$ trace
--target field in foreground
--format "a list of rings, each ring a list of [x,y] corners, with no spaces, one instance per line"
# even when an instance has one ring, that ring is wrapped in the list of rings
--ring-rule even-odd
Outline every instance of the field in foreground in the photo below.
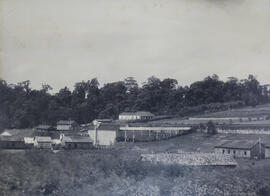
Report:
[[[206,137],[197,133],[162,141],[145,143],[137,143],[119,144],[113,149],[108,149],[85,151],[60,151],[56,153],[48,151],[38,151],[34,150],[24,151],[0,151],[0,195],[6,196],[19,195],[31,195],[35,196],[44,195],[64,195],[68,196],[81,195],[173,195],[247,195],[263,195],[270,190],[270,160],[255,161],[249,160],[237,160],[238,164],[237,168],[215,167],[191,167],[175,165],[152,165],[149,163],[139,161],[140,154],[144,153],[167,152],[212,152],[214,145],[225,139],[235,138],[240,139],[254,139],[253,135],[223,135],[219,134],[211,137]],[[270,140],[265,135],[263,140]]]

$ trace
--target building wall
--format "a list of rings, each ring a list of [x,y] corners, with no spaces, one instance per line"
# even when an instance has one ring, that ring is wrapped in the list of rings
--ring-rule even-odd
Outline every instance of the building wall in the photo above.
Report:
[[[34,145],[36,148],[49,149],[52,147],[52,143],[50,142],[40,142],[34,141]]]
[[[256,145],[252,147],[251,152],[251,158],[258,158],[256,159],[261,158],[261,159],[265,158],[265,148],[263,144],[259,143],[256,144]]]
[[[270,135],[270,130],[260,129],[225,129],[217,128],[217,132],[219,133],[230,134],[263,134]]]
[[[119,120],[140,120],[140,116],[136,115],[119,115]]]
[[[270,158],[270,148],[268,147],[266,147],[265,150],[265,158]]]
[[[0,148],[3,149],[21,149],[26,148],[26,146],[24,142],[25,141],[0,141]]]
[[[98,142],[99,145],[103,145],[107,146],[110,145],[114,145],[116,141],[117,133],[115,130],[110,131],[108,130],[98,130],[97,138]],[[95,130],[89,130],[88,132],[90,137],[94,142],[95,145]]]
[[[250,150],[236,149],[219,148],[215,148],[215,153],[220,154],[229,155],[239,158],[251,158],[251,152]]]
[[[65,142],[65,148],[68,149],[88,149],[92,148],[92,143],[88,143],[76,142],[78,143],[74,142]]]

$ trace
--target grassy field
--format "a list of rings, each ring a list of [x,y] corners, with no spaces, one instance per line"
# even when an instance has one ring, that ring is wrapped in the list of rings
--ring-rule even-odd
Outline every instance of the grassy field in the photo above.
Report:
[[[124,143],[119,143],[113,149],[87,150],[83,151],[77,150],[53,152],[49,151],[28,150],[26,151],[12,151],[4,150],[0,151],[0,196],[11,196],[16,195],[20,196],[59,195],[69,196],[80,195],[102,195],[106,196],[117,195],[201,195],[248,195],[262,195],[270,190],[270,178],[269,174],[270,170],[270,160],[266,160],[258,161],[237,159],[238,165],[236,168],[217,167],[190,167],[175,165],[151,165],[150,163],[138,161],[141,153],[172,152],[213,152],[214,145],[220,143],[221,141],[233,138],[247,140],[256,140],[257,138],[253,135],[224,135],[220,134],[208,137],[198,133],[193,133],[168,140],[152,142]],[[269,137],[264,136],[262,139],[266,141],[270,141]]]

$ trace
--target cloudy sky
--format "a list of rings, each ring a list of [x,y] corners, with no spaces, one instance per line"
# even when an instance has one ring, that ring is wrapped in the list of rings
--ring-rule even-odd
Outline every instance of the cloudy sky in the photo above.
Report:
[[[75,82],[86,80],[97,77],[101,84],[122,80],[128,76],[134,76],[140,83],[153,75],[162,79],[169,77],[177,79],[181,85],[186,85],[215,73],[225,80],[228,76],[235,76],[239,78],[246,78],[251,72],[263,83],[270,83],[270,0],[112,0],[0,0],[0,77],[12,83],[30,79],[32,88],[40,88],[42,83],[50,84],[57,90],[65,86],[72,88]]]

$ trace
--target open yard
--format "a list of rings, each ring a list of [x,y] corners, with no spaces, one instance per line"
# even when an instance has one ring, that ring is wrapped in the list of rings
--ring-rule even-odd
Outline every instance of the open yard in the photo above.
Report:
[[[196,167],[173,165],[154,165],[139,160],[140,155],[146,153],[171,152],[213,152],[213,146],[225,139],[235,138],[240,139],[258,139],[252,135],[218,135],[207,137],[201,134],[195,133],[189,135],[185,135],[168,140],[152,142],[124,143],[120,143],[111,149],[87,150],[75,150],[54,152],[48,151],[29,150],[23,151],[12,151],[4,150],[0,151],[0,174],[0,195],[6,196],[15,195],[25,196],[54,195],[64,195],[68,196],[81,195],[146,195],[216,195],[247,195],[262,195],[270,190],[270,176],[268,175],[270,171],[270,160],[264,160],[260,161],[237,159],[238,165],[236,168],[217,167]],[[269,137],[263,136],[263,140],[270,141]]]

